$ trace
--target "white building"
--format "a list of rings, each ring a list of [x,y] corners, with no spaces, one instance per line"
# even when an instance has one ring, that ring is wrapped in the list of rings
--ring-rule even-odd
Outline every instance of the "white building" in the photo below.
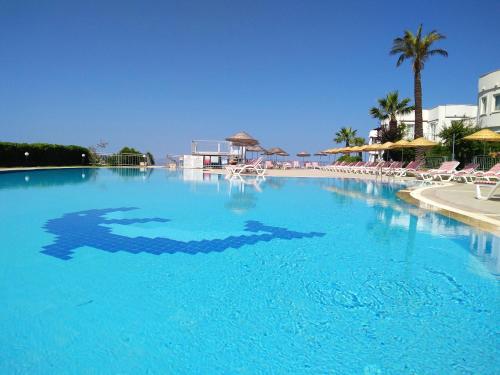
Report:
[[[486,127],[500,133],[500,69],[481,76],[478,83],[478,101],[479,111],[477,115],[477,122],[480,127]]]
[[[431,109],[423,109],[422,113],[423,117],[423,134],[425,138],[436,141],[440,140],[438,136],[439,132],[445,127],[450,126],[452,121],[462,120],[466,120],[481,127],[485,127],[490,128],[496,132],[500,132],[500,69],[481,76],[478,82],[478,105],[441,105]],[[407,126],[407,133],[405,138],[409,140],[414,139],[414,112],[407,115],[397,117],[398,123],[405,123]],[[376,129],[372,129],[369,134],[369,143],[374,143],[377,141],[378,133]],[[389,120],[381,122],[381,126],[388,126]]]
[[[422,109],[423,123],[423,136],[430,140],[439,141],[440,139],[438,135],[444,127],[450,126],[452,121],[466,120],[474,124],[476,123],[477,115],[477,106],[461,104],[462,105],[441,105],[431,109]],[[405,138],[410,140],[414,138],[415,112],[409,114],[397,117],[398,123],[404,123],[406,126],[406,134]],[[388,120],[382,122],[381,126],[388,126],[389,122]]]

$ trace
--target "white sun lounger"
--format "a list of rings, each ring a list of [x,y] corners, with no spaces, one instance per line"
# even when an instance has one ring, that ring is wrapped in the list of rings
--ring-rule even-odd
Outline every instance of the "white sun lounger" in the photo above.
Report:
[[[482,181],[477,181],[475,182],[476,186],[476,198],[479,199],[484,200],[488,200],[493,198],[497,198],[500,199],[500,180],[496,181],[480,180]],[[487,186],[491,186],[491,189],[486,196],[482,195],[481,191],[481,187],[485,187]]]
[[[266,169],[262,167],[262,162],[263,158],[261,157],[249,164],[233,166],[231,168],[230,166],[226,167],[226,169],[230,175],[240,175],[243,173],[255,172],[256,174],[260,176],[264,176],[266,172]]]

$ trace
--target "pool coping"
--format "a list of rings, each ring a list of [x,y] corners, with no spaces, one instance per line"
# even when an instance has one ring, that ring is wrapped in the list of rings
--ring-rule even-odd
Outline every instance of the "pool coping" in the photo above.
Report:
[[[467,211],[459,208],[444,204],[423,196],[423,192],[430,189],[434,189],[447,186],[451,186],[454,184],[442,184],[438,186],[426,186],[413,189],[402,189],[396,193],[398,197],[411,204],[420,208],[435,212],[447,217],[454,219],[463,223],[491,233],[500,236],[500,221],[489,217],[480,213]]]

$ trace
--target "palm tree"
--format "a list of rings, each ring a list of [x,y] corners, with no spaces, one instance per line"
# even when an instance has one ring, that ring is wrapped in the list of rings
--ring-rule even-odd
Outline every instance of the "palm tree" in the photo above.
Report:
[[[415,138],[422,137],[423,133],[422,104],[421,72],[428,58],[434,55],[448,56],[447,51],[439,48],[435,49],[431,48],[434,43],[447,37],[434,30],[426,35],[422,35],[422,23],[415,34],[408,30],[405,31],[403,37],[399,37],[394,39],[392,48],[390,52],[391,55],[399,55],[396,66],[400,66],[405,60],[410,59],[412,62],[414,77],[414,91],[415,113]],[[424,154],[423,149],[417,149],[416,156],[417,160],[424,159]]]
[[[391,132],[394,132],[397,126],[397,116],[408,114],[412,112],[416,108],[408,103],[412,100],[409,98],[405,98],[400,101],[398,91],[392,91],[387,94],[386,97],[378,99],[378,107],[372,107],[370,110],[370,115],[375,118],[381,121],[389,120],[389,128]]]
[[[353,129],[350,127],[342,127],[335,135],[334,142],[338,143],[342,143],[344,142],[346,147],[349,147],[350,145],[353,141],[356,136],[357,130]]]

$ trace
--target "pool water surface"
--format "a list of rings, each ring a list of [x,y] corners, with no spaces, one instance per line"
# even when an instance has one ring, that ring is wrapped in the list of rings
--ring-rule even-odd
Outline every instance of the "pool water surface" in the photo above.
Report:
[[[439,215],[412,207],[394,196],[403,186],[391,180],[305,179],[270,178],[227,181],[224,177],[192,170],[179,171],[122,169],[69,169],[0,173],[0,294],[2,305],[0,312],[0,374],[417,374],[498,374],[500,370],[500,301],[499,296],[500,238]]]

